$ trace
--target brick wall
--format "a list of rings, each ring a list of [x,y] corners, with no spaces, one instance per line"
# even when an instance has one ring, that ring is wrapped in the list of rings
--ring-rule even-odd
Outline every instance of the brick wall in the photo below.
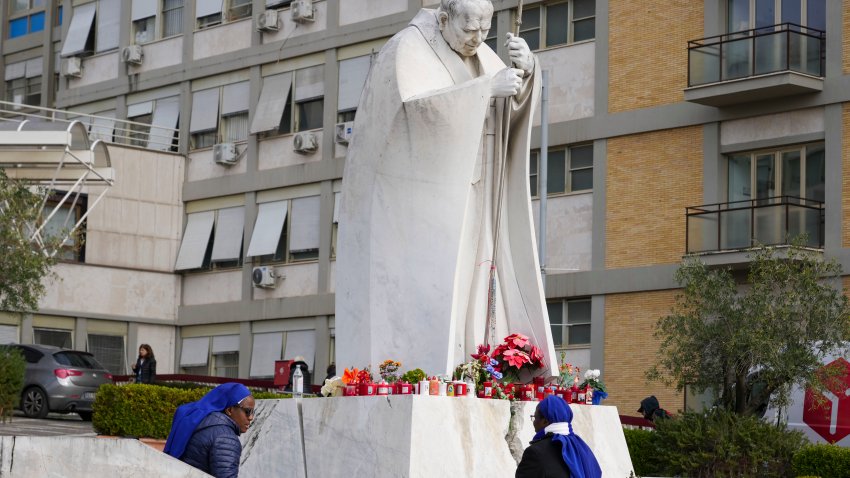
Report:
[[[606,180],[606,194],[607,198],[605,258],[606,268],[631,267],[678,263],[685,251],[685,207],[702,204],[702,128],[697,126],[614,138],[608,140],[608,174]]]
[[[850,103],[843,103],[842,108],[842,192],[842,247],[850,247],[850,193],[850,160]]]
[[[605,299],[605,337],[604,342],[605,354],[603,379],[608,389],[609,397],[604,404],[617,406],[621,415],[640,416],[636,411],[639,407],[640,400],[650,395],[655,395],[663,408],[674,414],[684,406],[683,395],[671,387],[667,387],[658,382],[647,382],[645,378],[645,370],[655,362],[659,342],[653,336],[656,322],[659,318],[668,314],[675,301],[676,290],[607,295]]]
[[[609,0],[609,112],[618,112],[667,104],[683,101],[683,89],[687,87],[688,58],[687,41],[704,37],[703,1],[687,0]]]

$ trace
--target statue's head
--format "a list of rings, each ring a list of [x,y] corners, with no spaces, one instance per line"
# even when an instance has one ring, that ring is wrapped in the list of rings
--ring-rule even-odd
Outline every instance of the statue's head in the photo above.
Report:
[[[440,29],[443,37],[453,50],[463,56],[471,56],[475,55],[479,46],[486,38],[491,26],[491,21],[494,10],[491,0],[442,0],[437,14]]]

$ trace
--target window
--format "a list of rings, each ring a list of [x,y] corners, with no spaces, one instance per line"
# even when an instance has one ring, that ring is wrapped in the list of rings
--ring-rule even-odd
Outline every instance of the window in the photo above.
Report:
[[[221,336],[212,336],[213,375],[219,377],[238,378],[239,354],[239,335],[221,335]]]
[[[165,38],[181,34],[183,30],[183,22],[184,0],[163,0],[162,11],[162,38]]]
[[[182,34],[182,28],[184,0],[133,0],[131,17],[133,24],[133,41],[137,44],[143,44],[156,40]],[[159,31],[156,30],[159,25]]]
[[[353,121],[368,74],[371,65],[372,55],[358,57],[339,61],[338,103],[337,107],[338,115],[338,122],[342,122]]]
[[[595,39],[595,0],[572,0],[567,2],[555,2],[532,8],[524,9],[522,13],[522,20],[520,28],[520,36],[525,39],[531,49],[535,50],[582,41]]]
[[[196,10],[197,28],[202,29],[221,24],[223,20],[228,22],[251,17],[252,13],[252,0],[198,0],[196,4]]]
[[[339,222],[339,214],[341,203],[341,192],[334,192],[334,204],[332,224],[332,235],[331,258],[335,258],[336,256],[337,243]]]
[[[793,23],[798,25],[811,27],[822,31],[826,30],[826,0],[727,0],[727,32],[731,33],[754,29],[768,28],[781,23]]]
[[[194,375],[207,375],[209,371],[210,336],[202,337],[187,337],[182,339],[182,344],[180,358],[180,367],[184,373]]]
[[[276,134],[297,132],[323,127],[324,91],[324,64],[308,68],[266,77],[263,82],[263,86],[257,106],[257,111],[251,124],[250,133]],[[350,111],[351,94],[345,93],[346,109]],[[355,97],[359,101],[359,91]]]
[[[45,19],[44,4],[45,0],[12,0],[10,4],[9,38],[17,38],[32,33],[43,31],[45,27]]]
[[[207,89],[194,92],[190,128],[192,136],[192,147],[196,149],[212,146],[217,143],[226,142],[237,142],[247,140],[249,128],[248,118],[249,82],[243,81],[226,85],[220,88]]]
[[[574,299],[547,303],[548,312],[554,345],[557,348],[567,348],[575,346],[588,346],[591,342],[591,299]]]
[[[71,330],[41,328],[33,328],[33,341],[35,344],[46,345],[50,345],[62,348],[71,349],[72,348],[72,335]]]
[[[251,378],[270,378],[274,376],[275,365],[275,361],[281,359],[283,355],[284,332],[273,332],[269,333],[255,333],[253,336],[253,344],[250,371],[249,373]]]
[[[593,190],[593,144],[588,144],[559,149],[552,149],[548,151],[547,160],[548,164],[547,173],[547,196],[575,192]],[[532,151],[530,161],[530,188],[532,197],[538,197],[539,179],[539,167],[540,151]]]
[[[27,61],[9,64],[6,65],[5,76],[6,101],[14,103],[35,106],[39,106],[41,102],[42,72],[43,68],[42,57],[38,57]]]
[[[96,359],[101,364],[111,373],[117,375],[124,374],[126,370],[124,359],[125,354],[124,349],[124,336],[119,336],[88,334],[88,350]]]
[[[175,135],[179,117],[179,97],[175,96],[145,102],[130,104],[127,108],[127,117],[128,121],[125,132],[119,129],[117,136],[122,137],[126,144],[164,151],[176,151]],[[96,119],[92,127],[92,135],[94,131],[94,125],[100,123],[105,125],[107,119]],[[113,121],[109,126],[115,126]]]
[[[217,269],[241,266],[242,249],[244,225],[244,206],[239,206],[212,211],[205,211],[188,214],[187,222],[177,260],[175,270],[207,269]]]
[[[60,249],[56,256],[60,260],[76,262],[85,262],[85,237],[86,223],[84,222],[74,231],[69,236],[69,232],[80,220],[87,209],[87,197],[82,195],[77,198],[76,203],[72,194],[57,210],[56,208],[65,192],[57,192],[49,197],[43,209],[42,220],[46,221],[40,235],[47,240],[61,240]]]
[[[740,153],[728,155],[727,193],[728,201],[736,201],[758,199],[766,200],[777,196],[790,196],[821,201],[825,201],[825,158],[824,143],[820,142],[801,146],[795,146],[778,150]]]
[[[229,2],[228,9],[228,13],[227,17],[228,21],[232,21],[244,18],[252,17],[252,0],[225,0]]]
[[[252,238],[248,250],[247,257],[259,257],[260,264],[314,260],[318,258],[319,246],[319,216],[320,196],[311,196],[277,201],[268,202],[260,204]]]
[[[61,53],[61,57],[82,56],[117,49],[119,45],[120,17],[122,2],[117,2],[110,0],[100,0],[79,5],[74,7],[70,25],[66,36],[63,42],[63,47]]]

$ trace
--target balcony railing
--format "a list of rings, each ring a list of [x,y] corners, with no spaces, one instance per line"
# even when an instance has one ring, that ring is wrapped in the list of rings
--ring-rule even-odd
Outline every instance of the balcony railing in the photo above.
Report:
[[[705,205],[686,208],[686,250],[688,254],[743,250],[760,245],[788,245],[794,238],[803,234],[807,236],[807,246],[819,249],[823,249],[824,202],[792,196],[779,196],[767,198]]]
[[[817,77],[824,77],[825,49],[825,32],[791,23],[784,23],[772,26],[714,36],[688,42],[689,65],[688,86],[696,86],[780,72],[790,71]]]

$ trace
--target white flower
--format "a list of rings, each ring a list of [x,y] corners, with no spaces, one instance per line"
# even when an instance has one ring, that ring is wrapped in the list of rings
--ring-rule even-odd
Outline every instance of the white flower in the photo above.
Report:
[[[600,370],[596,369],[587,369],[584,375],[586,380],[587,379],[598,379],[600,375]]]
[[[333,396],[341,396],[344,385],[340,377],[333,377],[333,378],[325,380],[324,384],[321,389],[321,395],[326,397]]]

